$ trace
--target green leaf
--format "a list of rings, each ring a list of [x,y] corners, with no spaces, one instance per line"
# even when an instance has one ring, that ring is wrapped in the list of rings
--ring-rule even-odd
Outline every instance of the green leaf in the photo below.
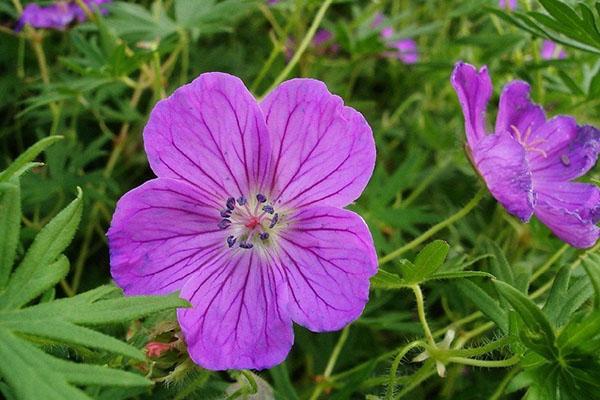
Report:
[[[433,280],[456,279],[474,277],[479,277],[495,279],[494,275],[492,275],[486,272],[480,271],[455,271],[453,272],[444,272],[436,273],[428,277],[426,281]]]
[[[513,271],[502,249],[494,242],[490,240],[486,240],[485,245],[485,249],[486,253],[493,254],[489,261],[490,272],[499,280],[509,284],[510,285],[514,285],[514,278]]]
[[[463,295],[473,302],[479,309],[484,314],[494,322],[503,332],[508,333],[508,320],[506,311],[500,307],[499,303],[495,300],[482,289],[470,280],[465,279],[463,280],[458,280],[454,282],[455,285]]]
[[[512,306],[525,323],[521,331],[521,341],[529,348],[535,351],[548,359],[552,359],[557,353],[555,345],[555,336],[553,328],[542,312],[527,296],[511,286],[501,281],[493,281],[498,291]]]
[[[87,302],[80,299],[80,295],[64,299],[60,299],[50,303],[43,303],[14,312],[0,313],[0,323],[5,319],[14,320],[18,319],[29,320],[57,319],[74,323],[92,325],[123,322],[133,320],[155,312],[176,308],[189,307],[189,302],[179,298],[177,293],[166,296],[147,296],[125,297]]]
[[[39,141],[29,148],[16,159],[13,163],[9,165],[7,169],[1,172],[0,173],[0,182],[4,182],[7,181],[15,175],[20,170],[24,167],[43,151],[49,146],[57,141],[62,139],[62,136],[49,136]]]
[[[371,278],[371,284],[373,289],[400,289],[405,288],[408,286],[402,278],[396,274],[391,273],[386,271],[382,269],[379,269],[376,275]]]
[[[294,400],[298,400],[299,398],[291,381],[290,378],[286,362],[284,362],[270,369],[269,371],[274,383],[274,388],[276,392],[276,398],[279,399]]]
[[[596,310],[600,310],[600,255],[591,253],[583,260],[583,266],[591,282],[595,292],[594,307]]]
[[[0,304],[2,304],[2,308],[11,309],[18,308],[39,296],[48,289],[55,286],[58,282],[68,274],[69,268],[69,260],[62,254],[58,260],[42,269],[38,270],[29,280],[25,288],[18,287],[17,285],[9,285],[5,293],[0,296]]]
[[[0,277],[0,290],[6,285],[13,265],[19,238],[20,230],[21,209],[20,200],[20,187],[17,178],[9,182],[0,182],[0,239]]]
[[[83,206],[81,189],[78,189],[78,193],[77,198],[48,223],[39,233],[25,255],[22,261],[10,279],[9,284],[12,293],[27,289],[31,277],[41,272],[56,260],[56,259],[68,245],[71,242],[80,220]],[[13,303],[5,298],[3,302],[0,298],[0,309],[5,309]]]
[[[69,344],[84,346],[107,351],[125,356],[142,361],[145,359],[145,354],[138,349],[112,337],[84,327],[79,326],[69,322],[47,319],[36,321],[16,319],[16,321],[4,320],[0,322],[0,326],[10,329],[14,332],[22,333],[42,338],[50,339]]]
[[[567,295],[571,271],[570,265],[565,265],[559,270],[551,288],[548,297],[544,306],[543,311],[553,323],[555,327],[558,327],[557,322]]]
[[[447,256],[449,249],[449,244],[439,239],[428,244],[420,251],[415,260],[414,264],[406,260],[401,260],[400,267],[404,280],[407,285],[416,284],[420,283],[424,281],[442,266]]]

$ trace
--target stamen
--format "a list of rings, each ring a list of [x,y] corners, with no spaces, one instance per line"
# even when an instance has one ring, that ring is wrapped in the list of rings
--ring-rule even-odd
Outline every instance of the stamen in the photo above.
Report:
[[[279,219],[279,214],[277,213],[275,213],[272,218],[269,227],[270,229],[274,227],[277,223]]]
[[[231,197],[230,197],[227,199],[226,206],[229,210],[233,211],[235,207],[235,198]]]
[[[244,196],[240,196],[237,200],[237,201],[240,206],[243,206],[247,204],[247,200]]]
[[[229,218],[231,215],[231,210],[228,209],[224,209],[220,211],[220,216],[224,218]]]
[[[253,244],[245,241],[240,241],[239,246],[240,248],[247,249],[251,249],[253,246]]]
[[[270,214],[273,214],[274,212],[274,208],[270,205],[267,205],[263,206],[262,210]]]
[[[229,248],[232,248],[235,243],[237,239],[237,238],[232,235],[230,236],[228,236],[226,240]]]
[[[266,202],[267,198],[262,193],[261,195],[260,193],[256,195],[256,198],[259,203],[263,203]]]
[[[218,227],[221,229],[225,229],[227,228],[231,225],[231,221],[228,219],[223,219],[218,223]]]
[[[266,241],[269,237],[269,233],[265,232],[261,232],[259,235],[259,238],[264,241],[265,239]]]
[[[570,166],[570,159],[567,154],[562,154],[560,158],[561,162],[564,166]]]

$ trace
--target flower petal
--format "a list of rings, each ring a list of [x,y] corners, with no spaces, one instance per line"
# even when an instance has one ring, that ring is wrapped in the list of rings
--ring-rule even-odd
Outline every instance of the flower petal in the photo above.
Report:
[[[586,248],[593,246],[600,236],[600,229],[595,225],[600,219],[600,189],[594,185],[576,182],[552,182],[538,187],[538,201],[535,212],[536,216],[546,225],[550,228],[557,237],[575,247]]]
[[[505,86],[500,97],[499,107],[495,131],[496,133],[509,132],[514,136],[516,128],[524,138],[527,134],[528,130],[534,134],[545,122],[545,115],[542,107],[531,102],[529,95],[530,88],[528,83],[521,81],[513,81]],[[530,142],[536,138],[530,137]]]
[[[473,150],[471,155],[475,166],[482,176],[492,194],[506,209],[510,213],[517,216],[523,221],[528,221],[533,213],[534,198],[531,177],[526,159],[526,153],[522,146],[508,133],[489,135],[479,142]]]
[[[128,295],[151,294],[164,294],[179,290],[194,272],[212,259],[221,255],[226,246],[223,231],[217,228],[219,214],[206,196],[196,188],[184,182],[169,179],[159,178],[148,182],[124,195],[118,202],[108,234],[110,251],[111,273],[115,281]]]
[[[192,360],[203,367],[212,370],[239,369],[262,369],[269,368],[283,361],[291,348],[293,341],[292,322],[285,308],[287,297],[287,290],[280,271],[261,257],[258,252],[241,249],[236,253],[231,253],[228,257],[203,268],[187,282],[180,295],[192,303],[193,309],[178,309],[178,317]]]
[[[329,207],[315,207],[300,211],[291,217],[288,228],[281,231],[278,252],[279,262],[289,286],[289,308],[294,321],[314,331],[328,331],[340,329],[361,314],[368,299],[369,291],[369,277],[377,273],[377,259],[371,234],[361,217],[350,211]]]
[[[600,130],[590,126],[575,126],[575,121],[569,117],[556,117],[545,125],[550,125],[553,121],[558,120],[554,125],[561,121],[566,125],[560,129],[556,127],[554,135],[545,135],[550,137],[563,136],[562,140],[555,140],[552,148],[546,149],[544,154],[539,154],[530,160],[530,164],[535,181],[566,181],[580,177],[590,170],[596,163],[600,149]]]
[[[375,159],[375,147],[372,132],[364,117],[354,109],[344,106],[341,98],[330,93],[322,82],[309,79],[293,79],[282,84],[267,96],[260,106],[264,112],[271,139],[273,169],[270,186],[272,190],[271,196],[276,201],[294,207],[313,205],[344,206],[358,198],[372,175]]]
[[[460,104],[462,108],[465,120],[465,129],[469,146],[473,149],[478,141],[482,139],[486,136],[486,110],[487,104],[492,94],[493,87],[486,66],[482,67],[479,71],[472,65],[461,62],[458,62],[455,67],[451,77],[451,82],[458,96]]]
[[[254,98],[238,78],[224,73],[206,73],[201,75],[191,83],[183,86],[175,91],[170,97],[157,103],[144,130],[144,142],[150,165],[156,176],[184,180],[196,186],[210,196],[214,196],[222,202],[230,196],[236,197],[242,195],[249,196],[251,191],[260,191],[269,161],[269,138],[262,114]]]

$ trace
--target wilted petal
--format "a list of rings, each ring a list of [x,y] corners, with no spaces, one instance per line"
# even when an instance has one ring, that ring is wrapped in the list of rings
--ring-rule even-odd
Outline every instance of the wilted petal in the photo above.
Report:
[[[531,177],[526,159],[526,153],[522,146],[508,133],[489,135],[479,142],[472,152],[472,158],[476,168],[480,172],[493,196],[505,207],[507,211],[525,221],[529,220],[533,212],[534,201]]]
[[[566,181],[580,177],[591,169],[596,163],[600,149],[600,130],[591,126],[573,127],[574,121],[569,124],[569,129],[573,129],[567,140],[561,140],[545,157],[541,156],[536,157],[531,164],[532,173],[536,180],[545,181]]]
[[[260,110],[255,100],[239,78],[223,73],[206,73],[201,75],[191,83],[183,86],[175,91],[169,98],[161,101],[154,107],[144,131],[144,142],[150,165],[157,176],[185,180],[221,202],[230,196],[248,195],[252,191],[260,191],[269,160],[269,136]]]
[[[526,82],[520,81],[513,81],[505,86],[500,97],[498,115],[496,121],[495,133],[509,132],[514,136],[521,135],[522,137],[526,136],[528,131],[534,134],[545,122],[545,114],[541,106],[532,103],[529,96],[530,88]],[[519,132],[517,135],[514,130]]]
[[[593,246],[600,236],[600,229],[595,225],[600,219],[600,189],[594,185],[590,184],[574,182],[549,182],[545,185],[538,183],[538,203],[535,211],[536,215],[544,224],[548,226],[557,237],[575,247],[584,248]]]
[[[160,178],[148,182],[124,195],[118,202],[108,234],[110,251],[111,271],[113,278],[127,295],[154,294],[166,294],[180,289],[189,277],[206,263],[220,256],[226,246],[222,231],[217,228],[219,217],[216,207],[195,187],[180,181]]]
[[[293,341],[292,323],[285,307],[287,288],[279,270],[275,266],[269,264],[258,252],[241,250],[202,268],[183,288],[181,296],[191,302],[194,308],[178,310],[178,317],[191,357],[197,364],[212,370],[237,369],[262,369],[271,367],[283,361],[291,348]]]
[[[273,168],[270,183],[273,198],[278,202],[293,207],[313,205],[345,206],[357,198],[365,187],[373,171],[375,159],[375,150],[374,139],[370,128],[362,115],[352,108],[344,106],[342,99],[331,94],[322,82],[309,79],[294,79],[284,83],[267,96],[261,105],[264,112],[271,137],[271,143]]]
[[[350,211],[327,207],[316,207],[300,211],[290,218],[289,225],[281,234],[278,250],[279,262],[289,286],[289,308],[294,321],[314,331],[328,331],[340,329],[360,315],[368,299],[369,289],[369,277],[377,272],[377,259],[371,235],[364,221],[356,214]]]
[[[492,94],[493,87],[486,67],[482,67],[478,72],[474,66],[460,62],[456,64],[451,78],[451,82],[457,93],[464,116],[465,120],[465,129],[469,146],[473,149],[479,140],[483,139],[486,135],[485,116],[487,104]]]

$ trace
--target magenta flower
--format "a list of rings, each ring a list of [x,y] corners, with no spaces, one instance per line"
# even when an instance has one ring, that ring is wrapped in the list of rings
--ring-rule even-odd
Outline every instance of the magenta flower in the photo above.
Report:
[[[181,289],[181,296],[191,302],[194,308],[178,310],[178,318],[192,359],[201,366],[214,370],[270,367],[284,360],[293,343],[292,321],[316,332],[338,330],[359,316],[368,300],[369,278],[377,271],[377,259],[370,232],[360,216],[343,208],[359,197],[371,176],[375,159],[374,139],[370,128],[363,116],[330,93],[322,82],[309,79],[295,79],[281,84],[259,104],[238,78],[222,73],[205,73],[156,105],[144,131],[145,148],[151,168],[158,177],[127,193],[119,200],[108,235],[109,239],[112,277],[127,295],[169,293]]]
[[[499,0],[498,3],[499,7],[503,9],[515,10],[517,7],[517,0]]]
[[[417,45],[415,41],[411,39],[402,39],[393,43],[392,45],[396,50],[395,56],[405,64],[413,64],[419,62],[419,55]]]
[[[534,213],[559,238],[575,247],[584,248],[593,246],[600,236],[600,230],[596,225],[600,218],[600,190],[596,185],[571,181],[581,176],[594,166],[600,151],[600,130],[590,126],[578,126],[571,116],[557,116],[547,121],[543,109],[529,100],[529,84],[521,81],[514,81],[506,85],[500,98],[498,115],[494,134],[487,134],[485,117],[486,107],[493,89],[486,67],[478,71],[471,64],[457,63],[451,79],[464,113],[468,152],[473,164],[485,181],[492,195],[511,213],[526,223]]]
[[[542,46],[540,53],[541,58],[545,60],[562,59],[566,58],[566,52],[561,48],[554,42],[550,40],[544,40]]]
[[[17,31],[21,30],[26,24],[39,29],[49,29],[64,30],[74,21],[82,22],[86,20],[86,15],[76,2],[72,1],[58,1],[48,6],[42,7],[35,3],[30,3],[25,7],[17,25]],[[110,0],[84,0],[84,3],[94,12],[97,7],[104,15],[109,11],[105,8],[100,6],[104,4],[110,3]]]

